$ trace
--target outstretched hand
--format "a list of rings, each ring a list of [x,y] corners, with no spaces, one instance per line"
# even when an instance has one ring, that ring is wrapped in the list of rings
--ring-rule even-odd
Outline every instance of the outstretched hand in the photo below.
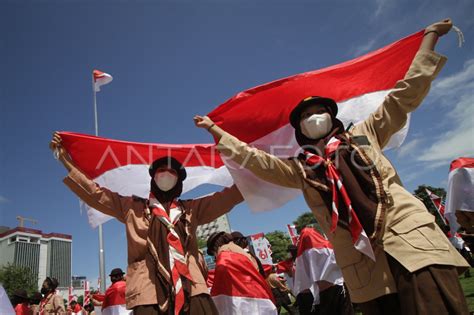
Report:
[[[195,115],[193,119],[195,124],[198,128],[203,128],[208,129],[215,124],[214,123],[208,116],[205,116]]]
[[[51,141],[49,145],[50,148],[53,152],[59,161],[61,161],[65,167],[69,170],[71,170],[72,163],[71,159],[69,155],[65,149],[62,144],[62,139],[58,132],[55,132]]]
[[[433,31],[437,33],[439,35],[437,36],[442,36],[448,33],[452,27],[453,25],[452,20],[448,18],[430,25],[425,29],[425,34]]]

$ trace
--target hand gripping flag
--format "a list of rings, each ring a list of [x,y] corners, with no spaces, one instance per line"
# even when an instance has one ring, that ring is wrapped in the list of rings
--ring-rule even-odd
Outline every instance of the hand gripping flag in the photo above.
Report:
[[[109,74],[103,72],[99,70],[93,70],[93,82],[94,92],[99,92],[101,86],[108,84],[113,80],[113,77]]]
[[[323,280],[338,285],[343,285],[344,282],[342,273],[336,262],[332,244],[312,228],[305,228],[301,231],[298,245],[297,256],[295,264],[294,294],[296,295],[301,292],[307,289],[311,290],[316,301],[319,301],[319,288],[316,282]]]
[[[300,149],[294,137],[294,131],[289,122],[289,113],[304,98],[315,95],[332,98],[338,103],[339,109],[338,118],[347,126],[351,123],[360,123],[376,110],[383,100],[393,89],[397,81],[403,79],[422,41],[423,30],[385,47],[352,60],[322,69],[299,74],[255,87],[237,94],[208,114],[212,120],[226,131],[252,146],[283,158],[297,155]],[[300,190],[280,187],[260,180],[248,171],[234,167],[232,161],[224,161],[231,166],[230,171],[236,183],[252,210],[257,211],[270,210],[281,206],[301,193]],[[406,125],[392,137],[385,149],[399,146],[405,139],[409,125],[409,120]]]
[[[447,191],[445,217],[449,220],[451,232],[454,235],[460,227],[456,217],[456,211],[460,211],[471,212],[471,216],[474,211],[474,158],[463,157],[452,161],[449,174]]]
[[[212,184],[229,187],[233,184],[231,177],[219,156],[216,152],[214,144],[194,144],[180,145],[130,142],[109,139],[71,132],[60,132],[62,143],[76,165],[90,178],[100,186],[125,196],[138,196],[144,198],[148,198],[150,191],[150,177],[148,171],[149,166],[155,159],[165,156],[172,156],[182,163],[187,172],[187,177],[183,184],[183,194],[202,184]],[[113,218],[83,204],[88,214],[90,226],[95,227]]]

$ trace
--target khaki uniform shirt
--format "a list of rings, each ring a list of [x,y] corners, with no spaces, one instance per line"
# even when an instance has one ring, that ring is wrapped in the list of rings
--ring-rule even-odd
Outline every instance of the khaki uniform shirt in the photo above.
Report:
[[[66,310],[64,304],[63,298],[59,295],[58,294],[54,294],[54,295],[50,297],[46,304],[44,306],[43,310],[45,315],[50,314],[60,315],[64,315],[66,314]]]
[[[349,231],[338,226],[334,234],[330,233],[331,217],[322,201],[318,192],[311,184],[311,180],[307,179],[301,163],[296,160],[282,160],[263,151],[251,147],[228,134],[224,135],[219,141],[218,150],[238,163],[242,164],[260,178],[273,184],[302,190],[305,200],[334,247],[336,260],[342,272],[353,302],[360,303],[371,300],[383,295],[396,292],[396,286],[386,259],[385,252],[389,254],[411,272],[430,265],[437,264],[461,267],[468,267],[467,263],[451,245],[435,222],[434,216],[429,213],[423,203],[405,189],[395,169],[382,152],[383,147],[387,144],[391,136],[402,128],[407,120],[407,114],[417,108],[429,90],[431,82],[445,64],[446,58],[433,51],[418,51],[404,79],[397,83],[394,90],[387,96],[379,108],[364,121],[349,130],[352,136],[365,135],[371,144],[362,148],[372,160],[382,178],[383,187],[377,187],[384,190],[388,197],[383,230],[377,241],[374,251],[376,258],[375,262],[354,248]]]
[[[147,239],[149,224],[144,211],[147,206],[146,200],[135,197],[125,197],[97,185],[77,169],[73,169],[63,181],[76,195],[90,206],[104,213],[114,217],[125,224],[127,238],[128,260],[126,298],[126,305],[128,309],[141,305],[157,304],[155,284],[155,262],[148,254]],[[183,204],[186,211],[186,219],[189,230],[189,248],[186,257],[189,270],[193,280],[191,287],[191,296],[202,294],[209,294],[205,279],[203,275],[204,267],[199,264],[198,246],[196,236],[196,230],[198,226],[212,221],[231,210],[236,205],[244,200],[237,187],[233,186],[209,196],[192,200],[182,200]]]

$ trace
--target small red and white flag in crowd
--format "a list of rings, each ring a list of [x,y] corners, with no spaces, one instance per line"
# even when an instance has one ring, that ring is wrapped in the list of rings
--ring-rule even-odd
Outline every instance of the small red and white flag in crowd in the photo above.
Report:
[[[86,305],[90,304],[90,295],[89,297],[90,291],[90,285],[89,281],[84,281],[84,300],[83,304]]]
[[[267,265],[272,266],[273,264],[272,256],[271,245],[267,239],[265,238],[264,233],[260,233],[252,235],[251,236],[251,244],[254,250],[255,255],[259,258],[259,259],[263,266]]]
[[[71,285],[68,289],[68,305],[70,305],[70,304],[74,299],[73,291],[73,287]]]
[[[338,117],[346,127],[351,123],[357,124],[368,118],[382,103],[384,99],[394,88],[397,81],[403,79],[422,41],[423,30],[382,48],[352,60],[337,65],[292,76],[255,87],[237,94],[208,114],[215,123],[239,139],[255,147],[280,157],[297,156],[301,149],[295,139],[294,130],[289,123],[289,114],[300,101],[309,96],[322,96],[331,98],[338,102],[339,110]],[[258,178],[247,170],[236,167],[232,161],[224,161],[231,166],[230,171],[236,183],[252,210],[257,211],[270,210],[281,206],[301,193],[298,189],[285,188],[268,183]],[[385,149],[399,146],[404,140],[408,131],[409,119],[405,126],[391,138]]]
[[[125,295],[126,287],[126,281],[119,281],[114,283],[107,289],[105,294],[94,294],[93,297],[96,300],[102,302],[102,315],[129,315],[133,314],[133,310],[127,310],[126,307]]]
[[[287,225],[288,233],[289,233],[292,244],[295,245],[297,244],[299,235],[298,236],[297,230],[295,225],[289,225],[289,224]]]
[[[219,314],[224,315],[249,314],[277,314],[277,310],[273,301],[273,297],[268,285],[264,279],[259,273],[248,257],[242,254],[228,251],[223,251],[218,254],[217,259],[213,285],[211,291],[211,295],[216,305]]]
[[[150,190],[150,177],[148,171],[149,165],[157,158],[168,156],[172,156],[182,163],[186,170],[187,177],[183,184],[183,194],[202,184],[213,184],[227,187],[233,185],[233,180],[215,148],[214,144],[185,144],[181,145],[149,143],[142,143],[121,141],[83,134],[68,132],[60,132],[62,143],[76,165],[90,178],[99,185],[123,196],[136,196],[144,198],[148,198]],[[84,205],[87,210],[90,226],[95,227],[111,219],[111,217]]]
[[[457,221],[455,213],[457,211],[461,211],[474,212],[474,158],[462,157],[451,162],[448,182],[447,193],[445,207],[446,207],[445,216],[448,220],[450,225],[451,233],[455,234],[460,226]]]
[[[448,224],[445,217],[445,206],[442,202],[442,198],[438,196],[426,188],[425,189],[433,204],[438,212],[444,223],[444,224]]]
[[[108,84],[113,80],[113,78],[110,74],[102,72],[103,71],[98,70],[94,69],[96,70],[93,70],[93,83],[94,91],[99,93],[101,85],[102,86]]]
[[[316,282],[323,280],[338,285],[343,285],[344,282],[342,273],[336,262],[332,244],[320,234],[312,228],[305,228],[301,231],[298,244],[297,255],[295,266],[295,277],[293,289],[295,295],[309,288],[313,294],[315,301],[319,301],[319,288]]]

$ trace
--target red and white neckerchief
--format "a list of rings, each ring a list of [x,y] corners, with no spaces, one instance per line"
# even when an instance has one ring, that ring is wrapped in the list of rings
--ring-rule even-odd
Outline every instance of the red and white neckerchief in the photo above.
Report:
[[[44,308],[49,302],[55,293],[56,292],[51,292],[40,301],[39,314],[40,315],[44,315]]]
[[[175,302],[174,313],[178,315],[183,306],[185,301],[184,290],[183,291],[181,276],[193,281],[186,262],[184,250],[180,240],[179,236],[175,230],[174,227],[183,213],[173,200],[168,216],[168,214],[160,203],[150,192],[149,205],[152,212],[168,229],[167,239],[169,246],[169,262],[175,294]]]
[[[326,167],[326,176],[331,185],[332,191],[332,217],[330,231],[332,234],[336,230],[339,217],[339,200],[338,196],[340,195],[348,211],[348,223],[353,243],[356,249],[369,257],[375,261],[375,256],[370,241],[361,224],[354,210],[349,196],[343,184],[343,180],[337,168],[331,159],[332,154],[336,152],[342,142],[333,136],[328,142],[325,149],[324,157],[318,156],[305,150],[305,161],[308,166],[312,166],[324,163]]]

